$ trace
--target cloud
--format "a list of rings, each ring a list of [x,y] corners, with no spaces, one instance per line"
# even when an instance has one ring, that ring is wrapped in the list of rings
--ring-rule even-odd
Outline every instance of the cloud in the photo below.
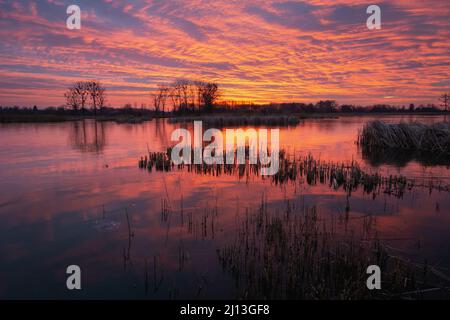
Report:
[[[318,10],[321,7],[302,2],[282,2],[278,3],[274,3],[271,7],[272,11],[259,6],[255,6],[249,5],[245,11],[258,16],[266,21],[266,22],[276,24],[290,28],[298,29],[303,31],[322,30],[324,26],[316,15],[314,10]]]
[[[382,12],[382,29],[370,31],[366,27],[366,5],[348,0],[272,1],[264,0],[220,0],[212,2],[205,0],[139,0],[131,2],[122,0],[77,1],[82,11],[82,30],[67,30],[65,26],[66,8],[73,1],[59,0],[38,1],[0,1],[0,73],[0,104],[33,104],[34,98],[49,104],[63,103],[63,89],[72,82],[86,78],[100,79],[107,86],[111,103],[121,105],[133,97],[147,104],[149,90],[158,84],[180,78],[188,78],[217,81],[222,85],[224,98],[237,100],[250,99],[256,102],[279,101],[304,101],[328,98],[363,104],[382,102],[384,96],[394,96],[389,101],[393,103],[417,103],[436,102],[436,93],[448,88],[450,19],[449,1],[411,0],[379,1]]]

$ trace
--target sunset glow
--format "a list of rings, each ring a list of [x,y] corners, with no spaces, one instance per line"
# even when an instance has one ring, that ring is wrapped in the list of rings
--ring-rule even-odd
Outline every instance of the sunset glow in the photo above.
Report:
[[[55,106],[64,104],[63,92],[70,84],[81,79],[96,79],[101,81],[108,90],[107,105],[120,106],[126,103],[150,104],[150,93],[159,83],[169,83],[176,79],[187,79],[215,81],[220,84],[224,100],[263,102],[314,102],[321,99],[334,99],[341,103],[369,104],[378,103],[401,104],[437,103],[438,96],[449,89],[450,61],[450,14],[447,0],[413,0],[377,1],[382,11],[382,29],[369,31],[366,26],[366,8],[373,2],[340,0],[282,1],[210,1],[206,0],[164,1],[123,1],[119,0],[85,1],[42,0],[38,1],[0,1],[0,61],[0,105]],[[66,25],[66,8],[71,4],[78,4],[82,11],[82,30],[67,30]]]

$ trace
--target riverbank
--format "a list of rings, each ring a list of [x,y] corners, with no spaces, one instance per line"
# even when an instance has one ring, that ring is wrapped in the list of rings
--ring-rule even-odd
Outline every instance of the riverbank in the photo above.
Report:
[[[112,115],[84,115],[62,114],[30,114],[12,113],[14,114],[6,113],[4,114],[0,113],[0,123],[48,123],[57,122],[78,121],[86,119],[90,119],[95,120],[102,122],[110,121],[118,123],[140,123],[152,120],[154,117],[147,115],[128,115],[124,114]]]
[[[44,123],[74,121],[79,121],[85,119],[94,119],[98,121],[110,121],[118,123],[140,123],[151,120],[155,118],[168,118],[171,123],[184,123],[196,120],[218,125],[278,125],[282,126],[287,125],[295,125],[304,119],[336,119],[342,117],[375,116],[417,115],[424,116],[436,116],[449,114],[446,112],[350,112],[314,112],[310,113],[300,112],[267,113],[234,111],[210,113],[197,112],[189,113],[159,113],[149,110],[134,109],[128,110],[118,110],[102,112],[95,114],[91,112],[76,112],[63,110],[49,111],[45,110],[31,111],[18,109],[17,111],[0,111],[0,123]]]

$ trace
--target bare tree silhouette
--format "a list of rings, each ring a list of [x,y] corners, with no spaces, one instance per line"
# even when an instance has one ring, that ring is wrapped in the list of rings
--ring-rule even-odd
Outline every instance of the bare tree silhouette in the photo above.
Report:
[[[441,96],[439,100],[441,101],[441,106],[445,109],[443,110],[448,111],[448,108],[450,104],[450,94],[448,94],[446,93]]]
[[[86,82],[84,82],[80,81],[76,83],[74,88],[75,90],[75,91],[79,97],[81,106],[81,109],[85,109],[89,94],[89,89]]]
[[[80,108],[81,104],[80,97],[75,89],[76,88],[69,88],[65,94],[64,95],[66,99],[66,105],[74,110],[78,110]]]
[[[168,98],[170,93],[170,90],[168,86],[164,85],[158,85],[157,91],[153,94],[152,95],[154,110],[157,112],[165,112],[166,104]]]
[[[97,113],[97,109],[101,109],[104,105],[105,101],[105,90],[99,81],[90,81],[86,83],[90,98],[91,107],[93,110],[95,115]]]
[[[217,101],[220,95],[218,85],[215,83],[207,83],[199,82],[197,86],[198,94],[201,100],[201,101],[200,105],[204,107],[205,110],[210,111],[212,110],[214,105]]]
[[[75,110],[84,109],[89,101],[91,107],[94,111],[95,114],[98,109],[102,108],[105,103],[105,90],[101,84],[97,81],[80,81],[75,83],[72,87],[70,87],[64,95],[66,99],[66,105]]]

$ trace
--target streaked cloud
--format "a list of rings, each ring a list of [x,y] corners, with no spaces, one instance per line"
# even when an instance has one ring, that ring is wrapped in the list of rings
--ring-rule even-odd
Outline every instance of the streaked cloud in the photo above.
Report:
[[[328,0],[295,1],[231,0],[226,1],[186,0],[123,1],[119,0],[87,1],[46,0],[36,1],[0,1],[0,104],[37,105],[59,105],[63,103],[63,90],[74,81],[93,78],[101,80],[108,89],[108,102],[116,106],[126,103],[149,103],[151,90],[158,84],[172,81],[178,78],[187,78],[217,81],[223,88],[224,100],[252,100],[256,102],[281,101],[315,101],[319,99],[336,99],[340,102],[365,104],[389,102],[399,104],[435,102],[441,92],[447,90],[450,71],[450,4],[447,0],[379,1],[382,12],[382,30],[367,30],[365,24],[368,1]],[[82,8],[82,30],[66,30],[65,23],[67,6],[76,3]]]

